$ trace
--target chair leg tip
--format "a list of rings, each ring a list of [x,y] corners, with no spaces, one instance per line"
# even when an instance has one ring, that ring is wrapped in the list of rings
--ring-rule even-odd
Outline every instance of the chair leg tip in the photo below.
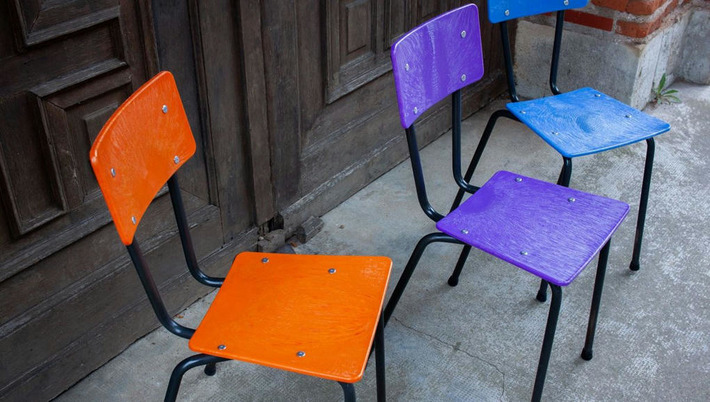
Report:
[[[450,277],[447,282],[449,286],[453,287],[457,286],[459,281],[458,278],[452,277]]]
[[[638,262],[632,261],[629,267],[631,271],[639,271],[640,267],[640,263]]]
[[[588,361],[592,360],[593,356],[593,354],[592,350],[588,350],[584,349],[583,350],[581,354],[582,359],[586,360],[584,361]]]
[[[538,293],[536,296],[536,300],[542,303],[547,301],[547,293],[545,292],[538,292]]]
[[[209,364],[205,366],[204,373],[208,376],[214,376],[216,373],[216,364]]]

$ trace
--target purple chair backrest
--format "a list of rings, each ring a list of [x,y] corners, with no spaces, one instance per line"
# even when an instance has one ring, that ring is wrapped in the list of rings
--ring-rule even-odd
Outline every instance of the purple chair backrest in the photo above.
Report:
[[[469,4],[441,15],[417,27],[395,42],[391,49],[391,56],[401,123],[406,130],[427,109],[448,95],[480,79],[484,72],[478,9],[475,5]]]
[[[544,13],[585,7],[589,0],[488,0],[488,13],[491,24],[527,16],[540,14]]]

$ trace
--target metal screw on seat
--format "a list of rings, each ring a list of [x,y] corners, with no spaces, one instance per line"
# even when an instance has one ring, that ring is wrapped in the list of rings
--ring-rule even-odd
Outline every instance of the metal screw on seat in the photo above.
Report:
[[[568,201],[571,203],[575,202],[577,200],[573,197],[569,197],[571,198],[568,198]]]
[[[469,234],[469,230],[465,229],[463,229],[462,228],[461,233],[465,234]]]
[[[299,357],[303,357],[307,354],[303,351],[298,351],[296,355]]]
[[[167,114],[168,110],[168,109],[167,105],[163,105],[161,110],[163,110],[161,111],[165,114]]]
[[[174,163],[177,164],[180,162],[180,158],[177,156],[175,156],[174,159]]]
[[[505,10],[504,14],[506,15],[504,16],[508,16],[510,15],[510,11],[509,10]]]
[[[601,98],[601,94],[595,94],[595,97],[599,98],[600,96]]]
[[[336,273],[336,269],[334,268],[330,268],[329,270],[328,268],[328,273],[331,274],[332,274]]]
[[[405,70],[408,71],[410,70],[410,67],[408,63],[406,63],[405,66]]]
[[[559,135],[560,133],[556,131],[552,131],[552,134],[555,135]]]
[[[262,258],[261,262],[264,263],[268,263],[269,261],[269,259],[265,257],[263,258]]]
[[[463,74],[461,76],[461,81],[465,81],[466,80],[466,76],[467,75]]]
[[[418,108],[416,107],[415,106],[413,111],[415,115],[416,114],[418,113]]]
[[[522,182],[523,180],[522,178],[518,177],[514,180],[517,182]]]
[[[220,344],[219,346],[218,344],[218,349],[220,350],[224,350],[226,349],[226,345],[222,344]]]
[[[520,112],[521,114],[525,114],[527,113],[523,110],[521,110]]]
[[[569,0],[564,0],[563,4],[566,6],[570,5],[569,4]]]
[[[528,254],[528,252],[526,251],[521,251],[520,254],[524,256],[527,256]]]
[[[134,225],[137,224],[137,221],[134,215],[133,217],[132,215],[131,220]]]
[[[110,171],[112,177],[115,177],[116,176],[116,172],[114,168],[111,168]]]
[[[466,31],[464,30],[462,31],[461,32],[461,37],[464,38],[466,37]]]
[[[629,114],[625,115],[625,118],[629,118],[633,117]]]

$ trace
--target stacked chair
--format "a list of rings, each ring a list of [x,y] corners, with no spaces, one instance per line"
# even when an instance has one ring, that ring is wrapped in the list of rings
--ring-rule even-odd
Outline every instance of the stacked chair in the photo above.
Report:
[[[461,89],[477,81],[484,75],[478,9],[471,4],[444,14],[425,23],[406,34],[392,46],[391,55],[401,124],[405,130],[419,203],[425,214],[434,221],[439,231],[424,236],[416,246],[385,308],[385,322],[390,318],[426,247],[435,242],[462,244],[465,248],[457,266],[458,272],[472,246],[477,248],[541,278],[552,289],[552,299],[531,399],[538,401],[541,397],[561,304],[562,287],[569,285],[599,252],[599,257],[587,332],[582,357],[587,360],[592,359],[592,350],[611,237],[628,212],[629,206],[625,203],[504,171],[497,172],[481,188],[475,188],[461,177]],[[463,190],[473,193],[465,202],[445,215],[436,211],[428,201],[423,171],[416,139],[414,123],[427,109],[450,95],[452,99],[452,163],[454,179]]]
[[[90,151],[91,164],[121,240],[126,247],[158,320],[170,332],[189,341],[189,348],[199,353],[183,360],[173,370],[165,397],[166,401],[175,401],[183,374],[192,367],[205,366],[206,375],[215,375],[217,362],[238,360],[336,381],[342,386],[346,401],[355,401],[354,383],[361,379],[374,343],[378,401],[385,401],[384,344],[382,307],[391,269],[391,259],[383,257],[322,256],[244,252],[237,255],[226,278],[212,278],[198,268],[176,172],[195,153],[196,145],[173,76],[167,72],[162,72],[142,86],[118,108],[99,134]],[[174,321],[164,305],[134,234],[146,209],[167,181],[168,187],[188,268],[193,277],[203,285],[221,288],[197,329],[188,328]]]
[[[630,269],[637,272],[640,268],[640,256],[649,194],[655,148],[654,137],[670,130],[670,124],[646,114],[592,88],[584,88],[562,94],[557,85],[557,77],[561,48],[565,10],[587,6],[588,0],[488,0],[488,16],[491,23],[499,23],[509,92],[511,100],[506,109],[494,112],[489,120],[463,179],[456,177],[460,187],[451,209],[459,205],[465,192],[474,192],[477,188],[468,184],[471,180],[498,118],[503,117],[518,121],[525,125],[562,155],[563,164],[557,183],[566,186],[570,183],[573,158],[593,154],[643,141],[647,143],[646,161],[643,175],[634,246]],[[550,66],[549,87],[553,96],[521,102],[516,90],[507,22],[518,18],[556,11],[556,20],[553,49]],[[470,248],[465,247],[449,281],[450,285],[455,286]],[[543,302],[546,298],[546,283],[543,279],[537,298]]]

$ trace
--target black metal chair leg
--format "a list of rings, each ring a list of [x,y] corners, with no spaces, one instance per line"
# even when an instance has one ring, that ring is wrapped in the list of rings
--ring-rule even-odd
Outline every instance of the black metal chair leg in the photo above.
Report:
[[[189,370],[196,367],[204,365],[214,364],[218,362],[226,361],[227,359],[204,354],[197,354],[185,359],[176,366],[173,371],[170,378],[164,401],[169,402],[175,401],[177,396],[183,375]]]
[[[644,173],[642,187],[637,224],[632,260],[630,264],[630,269],[637,272],[640,268],[640,255],[645,222],[650,186],[655,149],[655,142],[653,138],[647,139],[647,150]]]
[[[384,330],[384,314],[381,313],[375,337],[375,347],[376,369],[377,400],[379,402],[386,402],[386,388],[385,365],[385,353]]]
[[[216,374],[216,363],[210,363],[205,366],[204,373],[208,376],[212,376]]]
[[[550,284],[552,294],[552,298],[544,337],[532,396],[532,401],[536,402],[541,400],[546,374],[549,362],[560,309],[561,303],[562,292],[560,287],[556,285]]]
[[[385,325],[387,324],[416,267],[426,247],[430,244],[436,242],[444,242],[457,244],[461,244],[461,242],[443,233],[438,232],[434,233],[431,233],[421,238],[411,255],[409,260],[403,271],[403,272],[384,310],[384,319]]]
[[[460,255],[454,270],[447,282],[452,287],[457,286],[459,279],[461,273],[472,247],[469,245],[465,245]]]
[[[347,402],[355,402],[356,400],[356,396],[355,392],[354,385],[350,383],[347,383],[339,382],[343,390],[344,394],[344,401]]]
[[[558,177],[557,184],[568,188],[571,180],[572,168],[572,158],[563,157],[563,165],[561,169],[560,173]],[[545,280],[541,280],[541,283],[537,294],[536,299],[541,302],[545,302],[547,299],[547,283]]]
[[[518,121],[518,120],[512,113],[505,109],[501,109],[492,114],[488,121],[475,152],[464,176],[465,182],[470,182],[471,179],[479,162],[485,148],[496,123],[499,117],[506,117]],[[452,211],[459,206],[463,198],[465,192],[463,189],[459,188],[458,192],[452,205],[450,211]]]
[[[597,321],[599,308],[601,299],[607,264],[611,240],[609,240],[600,252],[599,257],[593,294],[585,343],[581,356],[585,360],[590,361],[593,357],[593,344]]]

